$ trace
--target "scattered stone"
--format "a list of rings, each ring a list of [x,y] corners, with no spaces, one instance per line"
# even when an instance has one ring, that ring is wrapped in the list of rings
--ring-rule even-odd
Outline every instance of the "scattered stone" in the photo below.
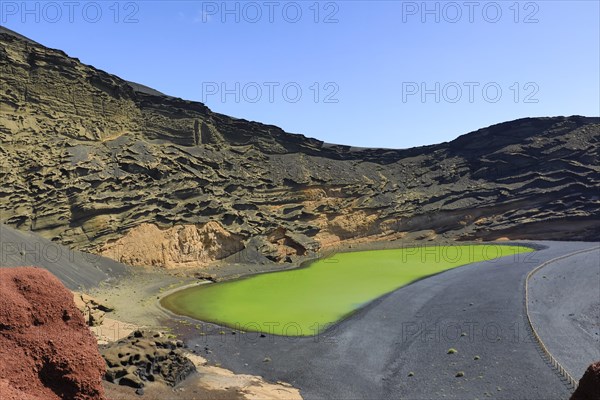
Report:
[[[134,388],[141,388],[145,385],[144,384],[140,378],[132,373],[131,373],[122,377],[118,380],[118,384],[120,385],[127,386]]]

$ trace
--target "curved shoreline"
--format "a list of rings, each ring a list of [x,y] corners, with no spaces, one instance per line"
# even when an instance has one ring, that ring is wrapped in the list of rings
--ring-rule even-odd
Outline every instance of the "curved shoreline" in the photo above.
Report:
[[[162,306],[161,301],[167,296],[179,291],[194,287],[214,283],[210,281],[206,280],[205,281],[201,281],[183,285],[179,287],[175,287],[159,294],[155,302],[155,306],[161,311],[167,315],[172,318],[186,318],[198,321],[200,321],[184,315],[180,315],[173,312],[165,307]]]
[[[523,301],[523,286],[526,275],[543,262],[568,253],[589,247],[590,242],[533,242],[539,250],[532,259],[504,259],[499,263],[484,262],[490,269],[471,264],[460,267],[401,288],[374,301],[337,325],[326,336],[293,338],[269,335],[263,338],[212,334],[200,337],[190,331],[182,338],[191,346],[198,344],[211,350],[207,358],[238,373],[260,374],[270,381],[284,380],[301,389],[304,398],[407,398],[411,399],[438,398],[445,394],[453,398],[485,397],[484,392],[495,393],[497,387],[501,387],[503,398],[568,398],[572,390],[547,363],[526,330]],[[468,322],[473,323],[476,329],[465,337],[450,338],[442,336],[447,327]],[[465,378],[455,378],[457,370],[465,371]],[[450,346],[459,350],[457,354],[447,355]],[[417,328],[413,333],[406,335],[408,328]],[[498,333],[498,341],[487,337]],[[263,362],[264,357],[271,359],[268,363]],[[475,354],[481,358],[473,361]]]
[[[195,283],[172,289],[162,294],[157,301],[157,306],[164,312],[171,317],[183,319],[193,322],[209,324],[219,328],[240,332],[248,332],[279,336],[289,338],[312,338],[328,334],[335,330],[337,326],[347,320],[360,311],[374,305],[374,304],[397,291],[421,281],[444,273],[452,270],[465,267],[480,262],[494,262],[505,257],[509,257],[512,255],[508,255],[501,257],[495,257],[478,261],[470,261],[465,264],[460,265],[415,279],[407,283],[395,288],[388,292],[373,298],[360,306],[351,310],[332,322],[325,324],[326,328],[313,334],[305,335],[281,335],[258,330],[248,329],[240,330],[239,327],[234,327],[217,321],[206,319],[200,319],[182,314],[178,314],[164,307],[161,302],[166,296],[200,285]],[[456,246],[518,246],[530,248],[534,252],[547,247],[540,244],[522,241],[507,241],[505,242],[456,242],[445,244],[432,244],[428,243],[420,244],[411,244],[407,246],[402,246],[380,249],[346,249],[349,251],[342,251],[330,254],[325,257],[303,261],[298,266],[275,271],[268,271],[252,273],[223,280],[215,283],[235,282],[251,278],[259,275],[263,275],[287,272],[294,270],[305,269],[309,267],[315,262],[333,257],[340,254],[359,252],[408,249],[423,247]],[[529,254],[527,253],[514,253],[517,254]],[[208,281],[204,283],[213,283]]]

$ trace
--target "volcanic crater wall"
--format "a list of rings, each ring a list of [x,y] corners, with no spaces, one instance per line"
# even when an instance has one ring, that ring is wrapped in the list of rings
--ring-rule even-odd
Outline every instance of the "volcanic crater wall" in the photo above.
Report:
[[[205,105],[159,94],[83,64],[63,53],[0,30],[0,222],[39,234],[78,249],[112,254],[117,259],[136,264],[201,265],[243,249],[277,262],[289,261],[347,240],[374,240],[388,237],[468,239],[527,238],[596,240],[600,232],[598,187],[600,183],[600,119],[581,117],[529,118],[499,124],[462,136],[451,142],[405,150],[365,149],[324,143],[271,126],[212,113]],[[116,251],[117,247],[137,246],[135,240],[150,242],[148,250]],[[198,243],[204,232],[214,243]],[[174,251],[188,249],[176,257]]]

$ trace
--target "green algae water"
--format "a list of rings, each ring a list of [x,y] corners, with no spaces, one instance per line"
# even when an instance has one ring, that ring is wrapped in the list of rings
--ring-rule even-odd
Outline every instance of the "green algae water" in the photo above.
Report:
[[[525,246],[491,245],[470,245],[465,246],[432,246],[342,253],[313,262],[304,268],[262,274],[227,282],[195,286],[174,293],[161,300],[162,306],[178,314],[244,331],[262,332],[288,336],[313,336],[373,300],[400,287],[425,277],[466,264],[534,251]]]

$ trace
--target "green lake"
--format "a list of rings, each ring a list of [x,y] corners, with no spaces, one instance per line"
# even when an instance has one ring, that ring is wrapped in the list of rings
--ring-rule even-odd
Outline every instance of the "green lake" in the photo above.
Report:
[[[244,331],[263,332],[289,336],[307,336],[314,335],[377,298],[398,288],[425,277],[466,264],[534,251],[525,246],[487,245],[432,246],[342,253],[312,262],[304,268],[261,274],[222,283],[200,285],[178,291],[160,300],[162,306],[178,314]]]

